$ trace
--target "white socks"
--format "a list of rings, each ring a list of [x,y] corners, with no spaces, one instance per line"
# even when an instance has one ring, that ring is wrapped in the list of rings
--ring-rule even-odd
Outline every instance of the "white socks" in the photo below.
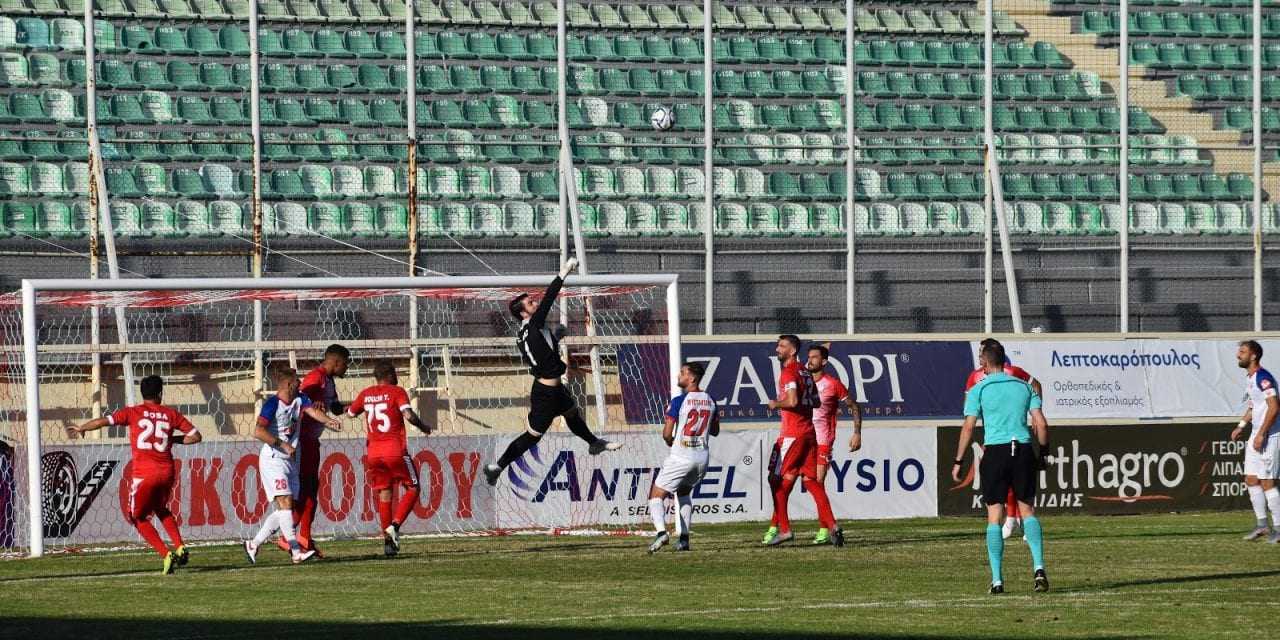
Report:
[[[649,501],[649,509],[655,531],[660,533],[666,531],[665,514],[664,500],[661,498],[651,498]]]
[[[689,535],[692,511],[692,501],[690,495],[677,496],[678,504],[678,516],[676,522],[676,530],[678,537],[684,537]],[[1280,494],[1276,497],[1280,501]]]
[[[286,540],[292,547],[296,542],[293,527],[293,521],[292,510],[278,510],[266,517],[262,526],[253,541],[255,546],[261,546],[279,529]]]
[[[1267,515],[1267,501],[1262,488],[1260,485],[1248,485],[1247,488],[1257,523],[1258,528],[1266,527]]]
[[[1278,531],[1280,528],[1280,488],[1272,488],[1264,492],[1266,503],[1271,512],[1272,521]]]

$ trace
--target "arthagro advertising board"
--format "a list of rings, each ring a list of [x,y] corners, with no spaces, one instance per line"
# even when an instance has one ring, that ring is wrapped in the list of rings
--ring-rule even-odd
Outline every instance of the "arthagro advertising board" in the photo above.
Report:
[[[127,445],[77,445],[48,450],[42,456],[45,534],[51,540],[65,539],[80,543],[135,539],[136,533],[123,517],[131,452]],[[211,442],[178,449],[175,467],[176,486],[170,504],[188,539],[231,539],[253,534],[269,507],[258,478],[258,446],[248,442]],[[480,468],[493,449],[488,438],[432,438],[413,456],[421,471],[422,494],[405,531],[428,532],[484,529],[493,527],[493,494],[480,488],[484,483]],[[337,532],[347,535],[377,533],[377,507],[365,482],[362,460],[365,445],[361,440],[334,440],[322,443],[320,494],[315,529],[322,535]]]
[[[1228,340],[1191,340],[1127,339],[1108,341],[1004,341],[1006,350],[1012,361],[1027,370],[1043,384],[1045,414],[1051,418],[1106,418],[1129,419],[1180,417],[1227,416],[1242,414],[1245,397],[1245,375],[1236,362],[1237,341]],[[1263,341],[1264,352],[1280,354],[1280,341]]]
[[[499,520],[509,517],[547,527],[566,526],[566,513],[579,522],[591,516],[608,525],[644,524],[648,522],[648,493],[667,453],[656,433],[646,443],[632,444],[613,455],[587,456],[578,442],[568,436],[550,435],[508,471],[497,490]],[[825,484],[837,517],[847,519],[936,516],[936,457],[934,428],[864,428],[862,450],[847,454],[850,427],[838,429],[835,458]],[[725,431],[711,440],[711,456],[705,479],[693,492],[696,520],[707,522],[751,521],[768,519],[773,509],[765,470],[776,431]],[[798,485],[789,506],[794,518],[814,518],[812,503]]]
[[[495,489],[486,486],[480,468],[505,448],[510,438],[494,436],[414,438],[410,448],[421,470],[423,490],[417,508],[403,529],[409,533],[458,533],[478,530],[581,527],[595,524],[648,526],[647,501],[652,482],[668,452],[657,433],[632,436],[621,451],[591,457],[580,439],[556,431],[510,467]],[[837,455],[826,483],[836,514],[843,519],[925,516],[937,514],[935,439],[932,428],[864,429],[863,449],[855,454],[840,453],[850,434],[847,427],[838,434]],[[77,544],[135,539],[136,533],[123,517],[130,451],[126,445],[76,445],[46,451],[43,456],[45,535],[50,541]],[[189,540],[232,539],[252,535],[269,507],[257,476],[257,447],[247,442],[212,442],[179,449],[176,465],[176,489],[170,504]],[[775,434],[769,431],[726,431],[712,441],[712,458],[705,477],[693,493],[699,522],[763,521],[772,511],[764,470]],[[376,506],[364,478],[361,440],[334,440],[323,443],[319,503],[315,530],[318,535],[374,535],[378,531]],[[791,502],[794,517],[813,518],[812,502],[799,494]]]
[[[1096,427],[1052,427],[1048,466],[1040,472],[1036,509],[1054,513],[1111,514],[1197,510],[1229,510],[1249,508],[1241,474],[1245,443],[1227,439],[1234,425],[1209,423],[1201,424],[1131,425]],[[976,444],[966,453],[961,484],[951,481],[951,463],[955,458],[959,426],[937,429],[938,446],[939,510],[942,515],[961,515],[983,512],[980,481],[975,471],[983,450]]]
[[[867,418],[922,418],[960,415],[962,408],[962,388],[965,377],[972,366],[972,345],[961,341],[912,342],[906,341],[837,341],[825,343],[830,349],[830,368],[855,396]],[[682,346],[684,359],[706,364],[703,387],[721,407],[721,420],[727,422],[766,422],[778,419],[777,411],[768,411],[766,404],[776,396],[775,388],[780,366],[775,355],[776,342],[686,343]],[[623,390],[628,423],[653,423],[648,401],[660,388],[665,395],[666,354],[639,347],[622,347],[619,354],[621,370],[641,372],[623,379]]]

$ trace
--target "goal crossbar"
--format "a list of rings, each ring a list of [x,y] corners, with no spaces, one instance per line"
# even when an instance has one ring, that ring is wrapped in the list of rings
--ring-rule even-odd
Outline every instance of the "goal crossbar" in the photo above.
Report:
[[[332,291],[336,290],[377,291],[379,295],[412,295],[421,290],[520,288],[546,287],[551,279],[544,275],[508,275],[502,276],[366,277],[338,278],[190,278],[118,279],[23,279],[21,290],[24,378],[26,415],[29,546],[31,558],[44,555],[41,462],[42,455],[39,374],[39,295],[43,292],[82,292],[87,293],[169,291]],[[681,362],[679,305],[676,274],[622,274],[618,275],[571,275],[565,279],[565,287],[664,287],[666,296],[670,393],[678,393],[676,383]],[[87,306],[98,305],[98,301],[88,300]]]

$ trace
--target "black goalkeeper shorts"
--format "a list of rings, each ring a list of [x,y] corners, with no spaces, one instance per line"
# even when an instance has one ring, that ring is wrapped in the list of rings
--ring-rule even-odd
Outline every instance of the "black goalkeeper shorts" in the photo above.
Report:
[[[1014,442],[985,446],[979,469],[979,475],[984,502],[988,505],[1004,504],[1011,487],[1017,500],[1028,504],[1032,503],[1036,495],[1038,482],[1036,466],[1037,458],[1031,444]]]
[[[530,398],[530,410],[528,416],[529,429],[539,434],[545,434],[550,427],[555,418],[569,412],[576,407],[576,403],[564,385],[549,386],[533,380]]]

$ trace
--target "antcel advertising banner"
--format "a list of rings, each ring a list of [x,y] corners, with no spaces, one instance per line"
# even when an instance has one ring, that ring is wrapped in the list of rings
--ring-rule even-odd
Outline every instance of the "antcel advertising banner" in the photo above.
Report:
[[[1228,416],[1243,413],[1245,393],[1245,372],[1237,366],[1236,354],[1238,343],[1232,340],[1193,340],[1128,339],[1108,341],[1006,341],[1004,345],[1011,360],[1034,375],[1043,385],[1045,414],[1050,418],[1107,418],[1130,419],[1182,417]],[[1264,352],[1280,353],[1280,342],[1263,341]]]
[[[532,522],[543,527],[561,527],[591,519],[610,525],[636,524],[643,527],[648,521],[648,493],[667,453],[656,433],[647,445],[631,443],[615,455],[587,456],[581,442],[569,436],[551,434],[506,473],[496,490],[499,525],[508,526],[515,522]],[[936,479],[931,471],[936,465],[934,428],[864,428],[862,450],[847,454],[847,444],[851,431],[848,427],[838,430],[835,457],[825,485],[837,517],[845,519],[936,516]],[[765,469],[777,431],[753,430],[725,431],[711,440],[711,455],[705,478],[693,493],[696,521],[713,522],[766,520],[773,511]],[[797,485],[790,504],[791,516],[804,519],[816,517],[813,504]]]
[[[588,455],[584,441],[554,431],[508,469],[494,489],[486,485],[480,468],[505,448],[510,438],[497,436],[412,438],[410,449],[420,469],[422,492],[413,516],[403,526],[406,533],[458,533],[481,530],[589,527],[594,524],[648,528],[647,500],[653,481],[668,452],[657,432],[625,436],[623,450],[596,456]],[[933,428],[864,428],[862,451],[843,454],[850,434],[847,426],[838,433],[837,455],[825,484],[836,513],[841,519],[936,516],[938,487],[931,471],[937,464]],[[43,457],[46,539],[82,543],[133,540],[137,534],[124,518],[130,450],[126,445],[75,445],[47,451]],[[178,516],[185,537],[193,540],[232,539],[252,535],[269,508],[257,475],[257,446],[244,442],[210,442],[181,449],[176,464],[176,486],[169,508]],[[764,471],[776,431],[725,431],[712,440],[711,459],[704,479],[693,493],[698,522],[767,520],[773,508]],[[378,532],[376,506],[363,471],[363,441],[334,439],[323,443],[319,506],[314,530],[320,535],[373,535]],[[793,517],[814,518],[812,503],[798,485],[790,504]]]
[[[839,377],[861,405],[866,418],[920,418],[960,415],[962,408],[963,382],[972,365],[972,346],[964,341],[911,342],[907,341],[836,341],[827,343],[830,350],[829,369]],[[723,422],[769,422],[779,417],[765,406],[774,397],[780,366],[775,355],[776,341],[755,342],[693,342],[682,345],[684,360],[705,363],[706,369],[702,386],[717,402]],[[647,357],[644,349],[623,347],[620,351],[620,366],[627,371],[661,371],[665,376],[665,354],[659,370],[653,366],[654,354]],[[642,400],[656,388],[645,375],[623,379],[624,402],[628,396]],[[642,409],[644,402],[626,403],[629,422],[634,424],[653,421]]]
[[[1096,427],[1051,427],[1050,452],[1046,469],[1040,472],[1035,508],[1052,513],[1120,514],[1124,513],[1243,509],[1249,507],[1243,484],[1242,466],[1245,443],[1228,441],[1233,425],[1208,423],[1202,424],[1131,425]],[[975,444],[967,454],[960,484],[951,480],[951,462],[959,457],[955,449],[960,427],[945,427],[937,430],[939,510],[942,515],[963,515],[983,512],[980,479],[975,471],[983,449]]]

